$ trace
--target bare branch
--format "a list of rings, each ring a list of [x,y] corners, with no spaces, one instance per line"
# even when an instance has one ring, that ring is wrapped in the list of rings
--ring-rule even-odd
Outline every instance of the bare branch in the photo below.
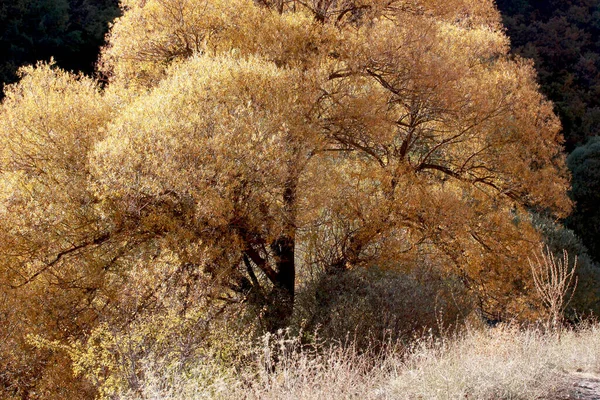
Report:
[[[577,279],[575,272],[577,265],[577,256],[575,256],[572,267],[570,267],[568,253],[564,249],[562,259],[556,259],[549,248],[546,246],[541,248],[540,255],[534,253],[534,260],[528,259],[531,269],[535,287],[544,304],[548,309],[551,326],[554,329],[559,329],[564,317],[564,312],[573,297],[577,284]]]

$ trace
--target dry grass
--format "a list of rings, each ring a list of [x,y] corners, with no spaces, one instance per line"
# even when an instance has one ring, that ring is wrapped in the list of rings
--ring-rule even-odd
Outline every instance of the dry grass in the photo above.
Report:
[[[120,399],[163,399],[167,400],[200,399],[470,399],[524,399],[549,398],[565,384],[568,374],[576,370],[594,373],[600,372],[600,325],[591,325],[576,331],[563,331],[560,335],[533,330],[523,330],[505,326],[482,330],[468,329],[447,339],[426,338],[415,341],[411,348],[402,351],[390,348],[381,355],[360,355],[351,347],[332,347],[318,351],[302,349],[297,341],[283,338],[269,339],[255,349],[247,364],[236,370],[224,370],[205,363],[185,372],[176,368],[170,370],[156,365],[148,365],[145,382],[140,391],[121,396]],[[271,362],[278,357],[278,363]]]

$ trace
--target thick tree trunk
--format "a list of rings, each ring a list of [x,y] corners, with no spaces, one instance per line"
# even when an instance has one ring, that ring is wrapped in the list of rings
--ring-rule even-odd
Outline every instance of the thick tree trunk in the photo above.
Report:
[[[277,257],[276,263],[278,272],[276,281],[270,296],[266,315],[267,327],[269,331],[273,332],[286,327],[289,323],[293,312],[295,292],[295,270],[294,253],[295,241],[293,236],[286,235],[279,238],[272,244],[272,249]]]
[[[295,292],[295,278],[296,274],[295,265],[295,239],[296,193],[297,179],[291,177],[287,182],[283,196],[286,218],[284,226],[284,231],[271,245],[271,249],[275,257],[276,268],[277,272],[276,279],[273,283],[274,287],[269,300],[266,318],[268,330],[273,332],[286,327],[289,323],[293,312]]]

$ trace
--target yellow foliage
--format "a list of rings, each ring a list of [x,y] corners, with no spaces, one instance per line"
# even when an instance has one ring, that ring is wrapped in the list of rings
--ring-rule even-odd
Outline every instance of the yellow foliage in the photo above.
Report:
[[[314,56],[328,48],[332,49],[335,38],[332,29],[318,24],[304,12],[280,15],[257,5],[251,0],[155,0],[143,1],[133,0],[124,2],[127,11],[115,24],[109,36],[109,44],[103,53],[101,61],[101,70],[120,83],[145,87],[155,86],[164,76],[165,70],[169,65],[196,55],[205,54],[215,56],[231,53],[240,57],[257,56],[280,65],[309,65],[314,62]]]

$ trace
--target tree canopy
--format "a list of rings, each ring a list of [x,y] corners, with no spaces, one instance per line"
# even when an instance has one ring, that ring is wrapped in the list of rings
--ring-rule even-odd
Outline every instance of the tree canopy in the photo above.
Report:
[[[0,115],[0,307],[27,315],[0,329],[21,352],[0,358],[6,372],[0,379],[6,392],[19,380],[20,393],[37,384],[26,366],[37,353],[36,367],[52,377],[52,361],[65,355],[29,348],[28,333],[60,344],[83,338],[101,321],[127,325],[145,312],[170,307],[183,315],[199,302],[248,303],[256,307],[264,329],[284,328],[294,311],[295,289],[307,269],[320,268],[333,275],[344,270],[373,267],[414,271],[426,265],[461,281],[489,313],[515,315],[533,308],[527,258],[540,240],[527,211],[531,209],[560,218],[570,211],[560,125],[549,104],[539,92],[532,63],[512,57],[492,0],[415,1],[347,0],[313,1],[125,0],[124,15],[115,22],[99,64],[109,83],[102,89],[93,79],[71,74],[47,64],[21,69],[22,81],[7,87]],[[57,393],[59,384],[45,393]]]

